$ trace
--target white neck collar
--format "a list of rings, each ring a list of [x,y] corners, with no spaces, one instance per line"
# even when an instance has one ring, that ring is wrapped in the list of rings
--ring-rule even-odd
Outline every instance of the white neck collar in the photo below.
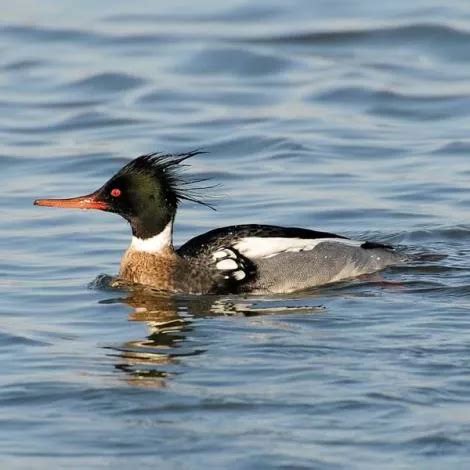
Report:
[[[173,223],[174,222],[170,221],[161,232],[154,236],[149,238],[143,239],[133,236],[129,250],[152,253],[157,253],[168,247],[172,246],[172,239]]]

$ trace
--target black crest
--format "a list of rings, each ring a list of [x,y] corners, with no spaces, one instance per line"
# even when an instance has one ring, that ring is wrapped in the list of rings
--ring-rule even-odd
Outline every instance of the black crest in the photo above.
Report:
[[[207,153],[199,150],[195,150],[190,152],[178,154],[173,154],[153,153],[140,156],[128,163],[115,175],[113,179],[123,176],[140,174],[154,177],[165,187],[166,191],[174,197],[174,202],[177,206],[183,199],[189,201],[203,205],[214,210],[213,205],[204,200],[200,192],[208,189],[212,189],[216,186],[194,186],[200,183],[207,181],[207,178],[198,179],[196,178],[188,178],[183,172],[185,165],[181,165],[181,163],[197,155]]]

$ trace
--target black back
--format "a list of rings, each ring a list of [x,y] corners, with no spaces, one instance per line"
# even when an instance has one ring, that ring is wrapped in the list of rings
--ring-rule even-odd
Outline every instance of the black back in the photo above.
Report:
[[[195,237],[191,239],[183,245],[177,250],[179,255],[192,257],[204,252],[217,249],[222,246],[229,246],[236,243],[240,239],[248,237],[264,237],[271,238],[275,237],[284,238],[316,239],[321,238],[331,238],[348,239],[346,237],[327,232],[323,232],[294,227],[285,227],[270,225],[246,224],[223,227],[215,229]]]

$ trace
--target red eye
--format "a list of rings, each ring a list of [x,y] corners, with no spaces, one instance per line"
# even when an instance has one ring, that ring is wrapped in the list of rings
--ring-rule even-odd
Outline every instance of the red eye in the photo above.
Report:
[[[110,193],[111,195],[111,196],[115,197],[119,197],[121,194],[121,190],[117,188],[113,188],[115,189],[112,189]]]

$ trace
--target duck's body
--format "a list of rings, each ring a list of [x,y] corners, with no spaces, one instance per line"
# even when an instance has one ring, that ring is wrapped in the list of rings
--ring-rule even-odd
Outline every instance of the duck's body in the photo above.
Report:
[[[181,191],[174,173],[176,165],[194,154],[187,154],[172,158],[168,156],[144,156],[132,161],[99,190],[87,196],[65,200],[38,200],[35,204],[52,206],[92,208],[121,213],[130,223],[133,231],[132,243],[122,258],[119,277],[128,282],[150,285],[155,288],[172,292],[201,293],[286,293],[321,285],[364,274],[371,273],[401,262],[401,258],[388,246],[375,243],[354,240],[330,233],[299,228],[264,225],[237,225],[215,229],[192,239],[177,249],[172,246],[173,221],[179,199],[197,200],[193,197]]]
[[[176,250],[169,244],[155,252],[142,250],[135,243],[127,250],[121,262],[120,277],[130,282],[149,285],[166,290],[193,293],[286,293],[334,282],[383,269],[400,261],[400,257],[387,246],[374,243],[357,241],[333,234],[292,227],[282,227],[266,225],[238,225],[216,229],[193,238]]]

